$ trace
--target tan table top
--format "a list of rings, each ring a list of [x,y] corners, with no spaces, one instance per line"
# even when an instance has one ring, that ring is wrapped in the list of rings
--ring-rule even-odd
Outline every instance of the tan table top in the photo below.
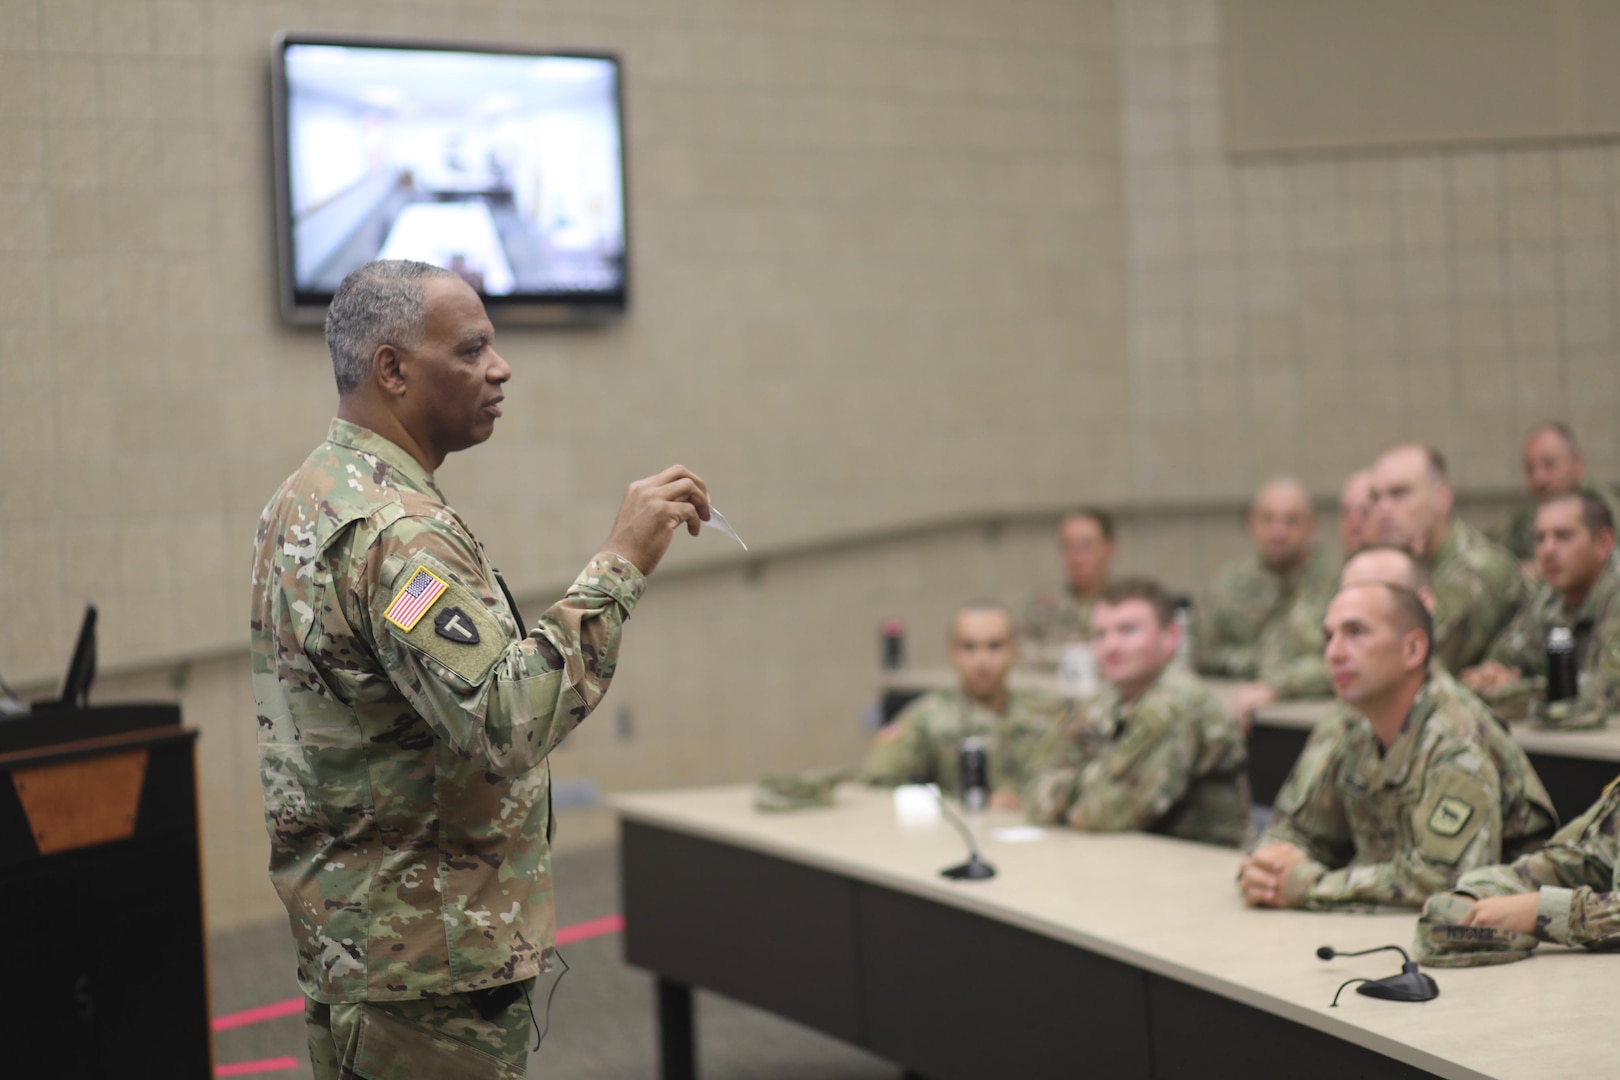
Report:
[[[1018,823],[1012,814],[977,814],[972,826],[986,858],[1000,870],[997,879],[959,884],[939,879],[938,871],[965,858],[962,841],[944,820],[906,831],[896,823],[889,794],[845,784],[832,808],[777,815],[754,811],[748,786],[620,795],[611,802],[623,817],[754,850],[930,899],[1061,940],[1292,1020],[1449,1078],[1538,1079],[1612,1074],[1615,1056],[1605,1037],[1613,1010],[1610,996],[1620,981],[1620,957],[1544,946],[1531,960],[1505,967],[1433,971],[1442,993],[1434,1002],[1411,1004],[1377,1001],[1346,990],[1337,1009],[1327,1008],[1336,988],[1347,978],[1389,976],[1400,969],[1394,952],[1323,962],[1314,955],[1319,944],[1351,951],[1390,943],[1411,946],[1413,914],[1346,915],[1248,909],[1233,884],[1238,857],[1233,851],[1143,834],[1096,835],[1049,829],[1031,843],[998,841],[992,829]]]

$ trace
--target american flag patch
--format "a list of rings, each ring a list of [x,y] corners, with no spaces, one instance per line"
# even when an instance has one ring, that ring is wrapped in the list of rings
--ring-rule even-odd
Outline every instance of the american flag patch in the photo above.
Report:
[[[413,576],[398,592],[383,616],[408,633],[447,588],[446,583],[424,568],[418,568]]]

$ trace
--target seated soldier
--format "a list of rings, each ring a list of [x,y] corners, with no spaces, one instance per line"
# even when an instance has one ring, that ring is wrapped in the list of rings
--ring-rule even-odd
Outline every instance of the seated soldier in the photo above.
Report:
[[[1419,958],[1425,965],[1456,966],[1496,963],[1525,958],[1542,941],[1597,950],[1620,947],[1620,881],[1617,849],[1620,845],[1620,781],[1611,782],[1594,805],[1554,835],[1545,847],[1508,864],[1477,868],[1461,876],[1450,895],[1435,895],[1425,905],[1417,940]]]
[[[1171,666],[1181,635],[1172,599],[1155,581],[1125,578],[1106,587],[1092,612],[1092,642],[1104,682],[1103,693],[1067,726],[1054,732],[1042,750],[1026,803],[1031,820],[1099,831],[1141,829],[1198,841],[1236,846],[1245,840],[1249,817],[1246,744],[1241,730],[1226,716],[1217,698],[1189,675]]]
[[[1109,568],[1116,549],[1114,519],[1107,512],[1093,508],[1080,508],[1065,515],[1059,524],[1059,537],[1066,579],[1061,587],[1035,595],[1025,607],[1019,631],[1026,662],[1049,668],[1056,665],[1058,653],[1065,644],[1090,638],[1090,615],[1093,603],[1108,580]]]
[[[1620,710],[1620,571],[1612,558],[1616,539],[1609,509],[1601,499],[1582,491],[1569,491],[1543,501],[1536,514],[1536,566],[1541,583],[1534,596],[1496,640],[1483,664],[1460,672],[1460,679],[1490,702],[1502,701],[1528,690],[1533,697],[1529,704],[1531,714],[1551,727],[1600,727],[1610,714]],[[1548,703],[1543,692],[1548,671],[1547,634],[1556,626],[1572,631],[1579,692],[1571,700]]]
[[[1447,478],[1444,457],[1431,447],[1403,443],[1383,453],[1374,465],[1374,531],[1381,542],[1402,546],[1429,565],[1436,600],[1434,614],[1434,653],[1452,673],[1480,663],[1490,645],[1526,599],[1526,585],[1512,556],[1452,513],[1454,497]]]
[[[1333,566],[1311,542],[1315,532],[1315,514],[1311,509],[1311,496],[1300,482],[1285,478],[1272,480],[1260,488],[1249,511],[1249,528],[1260,555],[1220,567],[1197,613],[1197,630],[1194,634],[1194,663],[1201,674],[1246,678],[1265,677],[1286,678],[1286,666],[1296,658],[1320,652],[1322,615],[1333,592]]]
[[[1448,889],[1462,872],[1534,849],[1557,824],[1551,801],[1521,748],[1477,701],[1456,691],[1454,681],[1430,677],[1431,616],[1416,593],[1382,582],[1347,586],[1332,599],[1324,626],[1327,661],[1340,706],[1317,724],[1282,789],[1260,845],[1241,865],[1239,884],[1249,905],[1321,909],[1384,904],[1419,906],[1428,895]]]
[[[961,682],[958,690],[928,692],[910,704],[881,731],[860,770],[859,779],[874,785],[891,786],[909,783],[936,783],[949,794],[959,794],[960,751],[963,740],[973,735],[986,738],[991,808],[1018,810],[1021,805],[1020,793],[1031,776],[1028,763],[1066,709],[1061,703],[1037,695],[1010,690],[1007,680],[1016,658],[1012,616],[1002,604],[980,600],[958,609],[951,623],[949,656]]]
[[[1536,556],[1536,509],[1555,495],[1584,490],[1602,499],[1608,507],[1612,519],[1620,510],[1611,493],[1583,482],[1585,463],[1573,430],[1563,421],[1549,421],[1538,425],[1528,433],[1523,448],[1523,465],[1526,484],[1534,502],[1513,514],[1503,525],[1492,531],[1491,537],[1522,563],[1529,564]]]
[[[1343,557],[1348,558],[1375,541],[1371,519],[1373,482],[1371,469],[1361,469],[1351,475],[1342,486],[1339,499],[1338,533]]]

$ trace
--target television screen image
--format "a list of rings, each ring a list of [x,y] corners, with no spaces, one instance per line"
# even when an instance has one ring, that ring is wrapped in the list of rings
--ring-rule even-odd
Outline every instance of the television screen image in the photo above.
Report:
[[[372,258],[407,258],[434,263],[458,273],[500,311],[502,302],[611,313],[624,309],[627,249],[618,61],[601,55],[499,51],[479,46],[285,36],[279,41],[276,69],[278,180],[281,189],[283,306],[298,322],[318,318],[344,275]]]

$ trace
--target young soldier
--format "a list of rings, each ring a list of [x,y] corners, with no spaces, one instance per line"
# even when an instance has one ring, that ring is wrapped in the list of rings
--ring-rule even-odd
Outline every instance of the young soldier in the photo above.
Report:
[[[961,744],[967,737],[976,736],[988,741],[988,770],[991,808],[1017,810],[1021,805],[1020,793],[1030,777],[1030,762],[1063,710],[1062,704],[1038,695],[1010,690],[1007,680],[1017,657],[1011,614],[1000,604],[983,601],[966,605],[953,616],[950,633],[950,660],[960,679],[958,690],[929,692],[910,704],[880,732],[859,773],[860,780],[885,787],[908,783],[937,783],[948,793],[959,793]]]
[[[1462,872],[1538,846],[1557,824],[1551,802],[1524,753],[1481,705],[1429,671],[1432,618],[1417,595],[1396,585],[1373,583],[1348,586],[1332,600],[1324,626],[1327,660],[1339,707],[1318,723],[1282,789],[1260,847],[1242,863],[1239,882],[1247,903],[1255,906],[1321,908],[1376,904],[1419,906],[1428,895],[1448,889]]]
[[[1218,699],[1191,676],[1170,668],[1181,636],[1172,600],[1156,582],[1126,578],[1106,587],[1092,613],[1092,639],[1104,685],[1101,695],[1068,727],[1055,733],[1041,754],[1039,770],[1030,788],[1028,815],[1035,821],[1101,831],[1141,829],[1200,841],[1237,846],[1246,838],[1249,814],[1246,744],[1241,730],[1225,713]]]

